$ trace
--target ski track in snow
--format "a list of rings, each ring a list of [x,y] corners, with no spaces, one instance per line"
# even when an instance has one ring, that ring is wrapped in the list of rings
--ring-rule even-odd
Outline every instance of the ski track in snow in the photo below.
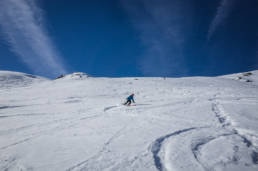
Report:
[[[223,129],[229,130],[231,133],[232,134],[227,134],[223,136],[234,135],[235,135],[239,136],[242,140],[244,144],[246,144],[247,147],[252,149],[251,157],[253,161],[253,164],[258,164],[258,147],[255,147],[252,142],[252,141],[248,139],[245,135],[240,134],[237,128],[233,127],[232,121],[231,120],[227,115],[223,107],[215,97],[212,101],[212,110],[215,114],[215,115]],[[205,144],[201,144],[199,145],[203,145]],[[211,140],[213,140],[212,138]],[[216,95],[215,96],[216,98]]]
[[[202,167],[205,171],[213,170],[214,169],[208,167],[199,157],[201,148],[209,143],[214,140],[219,139],[217,138],[235,135],[239,136],[242,140],[245,145],[249,148],[253,148],[251,155],[252,161],[253,159],[253,164],[258,164],[258,155],[257,148],[253,146],[252,142],[249,140],[243,135],[239,134],[236,128],[230,128],[228,127],[232,127],[231,121],[227,117],[223,109],[222,110],[222,106],[217,100],[217,98],[211,98],[213,99],[208,99],[213,102],[212,103],[211,105],[211,109],[214,113],[222,128],[227,130],[229,129],[231,133],[227,133],[216,136],[207,136],[199,139],[197,142],[193,143],[191,149],[194,156],[196,160]],[[165,170],[164,164],[162,164],[161,159],[159,155],[162,145],[163,142],[167,139],[189,131],[195,130],[198,128],[195,127],[179,130],[170,134],[168,134],[157,139],[154,142],[151,146],[151,151],[153,155],[153,159],[157,170],[161,171]],[[234,155],[232,161],[228,161],[228,163],[235,162],[237,162],[238,158]],[[236,152],[237,152],[238,145],[235,146]],[[247,98],[241,98],[241,99],[242,100]],[[206,127],[201,127],[204,128],[208,128]],[[241,100],[237,99],[235,100]],[[223,164],[226,165],[226,163]]]
[[[212,103],[212,110],[215,114],[215,115],[218,120],[220,124],[220,126],[221,124],[223,128],[230,125],[230,123],[225,121],[229,121],[225,118],[227,117],[223,115],[222,114],[219,108],[219,104],[215,103]]]
[[[3,150],[10,147],[23,143],[28,141],[32,139],[33,138],[26,138],[24,139],[19,141],[12,144],[10,144],[6,146],[0,147],[0,150]]]
[[[24,107],[22,106],[0,106],[0,110],[12,108]]]
[[[86,167],[87,163],[91,161],[92,160],[98,160],[96,159],[102,156],[102,153],[104,153],[108,151],[108,147],[112,142],[113,141],[121,135],[121,132],[125,130],[127,126],[125,126],[123,127],[116,132],[106,141],[101,149],[98,153],[91,157],[83,161],[78,163],[79,164],[74,164],[76,165],[69,167],[71,168],[66,169],[66,171],[71,171],[77,169],[82,170]]]
[[[154,141],[154,142],[151,146],[151,153],[152,151],[154,161],[156,168],[160,171],[164,170],[163,163],[162,165],[161,160],[159,156],[160,155],[158,155],[161,149],[162,143],[168,138],[173,137],[171,136],[176,136],[181,134],[192,130],[197,129],[198,128],[193,127],[192,128],[182,129],[166,135],[159,138]]]
[[[74,119],[74,117],[65,118],[61,119],[54,120],[47,122],[34,124],[28,125],[21,127],[13,129],[9,129],[4,131],[0,131],[0,136],[8,134],[15,134],[22,131],[36,127],[38,131],[34,131],[26,138],[10,144],[2,147],[0,147],[0,151],[1,150],[14,146],[18,145],[22,143],[26,143],[26,142],[41,136],[46,135],[51,132],[52,133],[55,131],[59,131],[60,128],[65,129],[70,128],[73,126],[77,125],[80,120],[86,120],[93,119],[104,115],[102,114],[97,114],[99,115],[95,115],[84,117],[82,117],[78,119]],[[54,127],[49,129],[43,129],[52,125],[53,125],[54,125]],[[63,124],[63,122],[68,122],[65,124]]]
[[[28,117],[28,116],[32,117],[36,117],[44,115],[48,115],[50,114],[42,113],[30,113],[26,114],[19,114],[5,115],[0,115],[0,119],[3,118],[1,119],[12,117]]]
[[[17,158],[13,157],[8,159],[1,161],[3,160],[0,160],[0,164],[3,166],[0,166],[0,170],[6,171],[10,170],[8,169],[13,166],[16,160],[16,159]]]
[[[206,145],[212,141],[223,136],[229,136],[233,134],[223,134],[215,137],[213,136],[208,136],[204,138],[200,138],[197,142],[193,143],[191,149],[194,156],[197,162],[201,165],[203,169],[207,171],[212,170],[212,169],[207,167],[203,161],[201,161],[200,157],[199,157],[201,153],[200,151],[203,146]]]

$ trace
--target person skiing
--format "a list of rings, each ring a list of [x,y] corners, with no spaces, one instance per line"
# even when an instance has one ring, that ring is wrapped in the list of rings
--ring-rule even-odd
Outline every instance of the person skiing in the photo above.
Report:
[[[134,98],[134,94],[131,94],[131,95],[127,97],[127,101],[123,104],[126,105],[128,105],[129,106],[133,100],[133,103],[135,103]]]

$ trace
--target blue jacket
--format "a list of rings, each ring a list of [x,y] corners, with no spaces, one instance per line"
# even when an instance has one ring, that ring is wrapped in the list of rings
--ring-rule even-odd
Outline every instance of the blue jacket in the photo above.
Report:
[[[131,101],[131,99],[134,103],[135,101],[134,100],[134,96],[130,95],[131,96],[127,97],[127,100]]]

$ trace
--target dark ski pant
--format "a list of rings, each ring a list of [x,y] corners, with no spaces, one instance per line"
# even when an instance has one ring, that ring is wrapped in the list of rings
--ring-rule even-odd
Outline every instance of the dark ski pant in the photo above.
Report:
[[[127,100],[124,104],[125,105],[130,105],[131,104],[131,100]]]

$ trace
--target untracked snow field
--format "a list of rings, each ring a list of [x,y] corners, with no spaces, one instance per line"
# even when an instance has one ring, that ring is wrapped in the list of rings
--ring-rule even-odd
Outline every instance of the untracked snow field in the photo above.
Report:
[[[26,74],[6,71],[0,71],[0,171],[33,171],[75,171],[79,170],[92,171],[150,171],[154,170],[163,171],[251,171],[258,171],[258,71],[215,77],[163,78],[99,78],[89,77],[82,73],[75,73],[56,80],[51,80]],[[122,105],[126,97],[132,93],[135,93],[135,104],[131,106]]]

